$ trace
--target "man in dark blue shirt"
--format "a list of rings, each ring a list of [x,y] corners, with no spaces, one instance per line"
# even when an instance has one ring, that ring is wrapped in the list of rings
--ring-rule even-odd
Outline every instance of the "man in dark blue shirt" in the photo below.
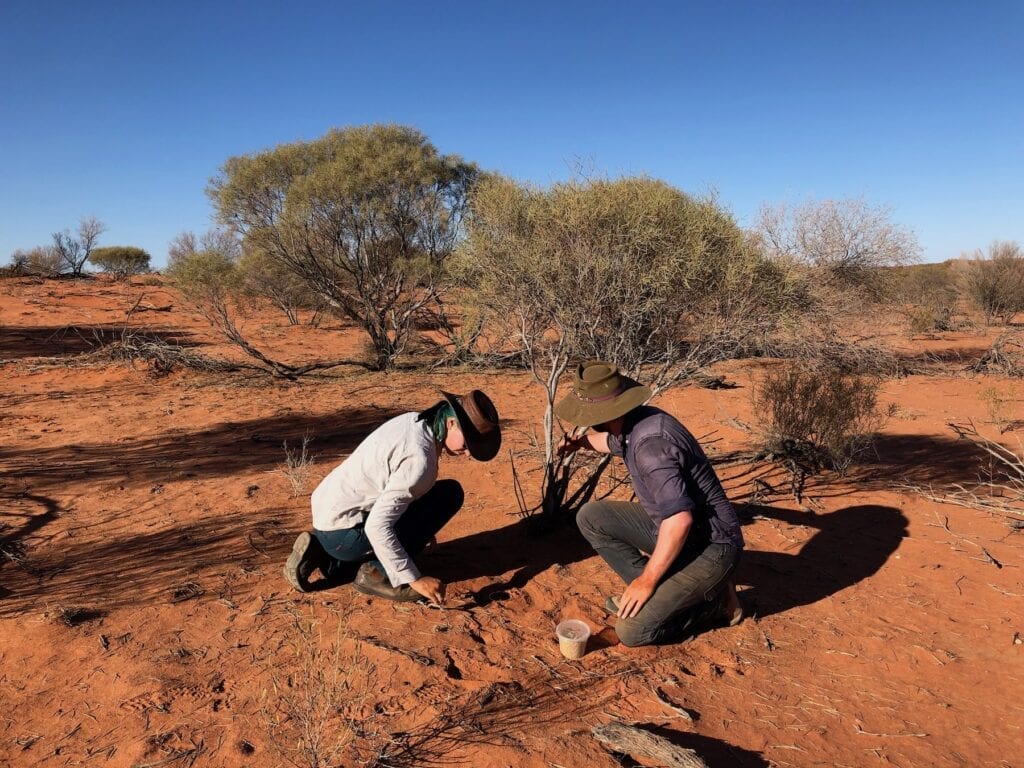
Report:
[[[623,457],[639,502],[595,501],[582,506],[576,520],[585,538],[627,585],[619,600],[610,597],[605,606],[619,617],[616,631],[623,644],[633,646],[675,642],[717,623],[734,625],[743,618],[731,577],[744,544],[738,518],[703,450],[689,431],[673,415],[644,404],[651,396],[651,390],[619,372],[614,365],[599,360],[580,364],[572,390],[555,407],[558,418],[593,430],[575,439],[567,438],[559,448],[563,453],[584,448]]]

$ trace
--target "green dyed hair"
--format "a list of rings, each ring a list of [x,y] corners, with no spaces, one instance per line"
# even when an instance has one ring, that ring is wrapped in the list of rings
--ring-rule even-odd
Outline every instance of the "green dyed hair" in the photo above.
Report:
[[[443,443],[447,436],[447,420],[457,418],[454,409],[448,401],[444,400],[427,410],[420,413],[419,419],[425,421],[428,425],[437,443]]]

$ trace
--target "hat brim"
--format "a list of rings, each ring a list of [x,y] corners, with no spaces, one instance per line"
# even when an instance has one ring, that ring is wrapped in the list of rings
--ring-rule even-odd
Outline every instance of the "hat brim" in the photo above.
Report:
[[[459,401],[458,396],[447,392],[441,391],[443,396],[453,408],[461,430],[465,439],[466,447],[472,458],[481,461],[488,461],[494,458],[500,448],[501,442],[500,426],[496,423],[494,428],[484,435],[480,433]]]
[[[558,418],[580,427],[589,427],[616,419],[648,401],[653,395],[651,388],[629,379],[632,384],[615,398],[601,402],[587,402],[580,399],[575,390],[571,391],[556,404],[554,411]]]

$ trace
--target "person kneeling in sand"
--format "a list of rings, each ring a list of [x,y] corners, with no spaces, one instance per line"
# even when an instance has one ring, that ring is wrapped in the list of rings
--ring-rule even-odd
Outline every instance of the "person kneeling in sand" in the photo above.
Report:
[[[592,360],[579,366],[572,391],[556,404],[555,413],[561,420],[594,430],[574,439],[566,437],[558,448],[562,454],[585,448],[623,458],[639,502],[597,501],[586,503],[577,514],[578,527],[590,544],[627,585],[620,598],[609,597],[605,607],[620,618],[615,629],[623,645],[634,646],[676,642],[717,624],[737,624],[743,617],[731,578],[744,544],[739,521],[712,466],[695,438],[677,419],[660,409],[644,405],[652,395],[651,389],[620,373],[613,364]]]
[[[309,577],[317,568],[329,580],[360,563],[352,586],[364,594],[400,601],[427,600],[441,605],[445,596],[445,586],[439,579],[422,575],[412,558],[420,553],[461,507],[464,496],[462,487],[455,479],[437,481],[438,464],[442,451],[454,456],[467,453],[475,459],[488,462],[499,450],[501,439],[498,414],[491,400],[482,391],[474,390],[463,397],[442,392],[444,399],[422,412],[410,412],[391,419],[371,433],[346,460],[325,477],[312,494],[313,530],[298,535],[284,569],[284,577],[297,591],[310,591]]]

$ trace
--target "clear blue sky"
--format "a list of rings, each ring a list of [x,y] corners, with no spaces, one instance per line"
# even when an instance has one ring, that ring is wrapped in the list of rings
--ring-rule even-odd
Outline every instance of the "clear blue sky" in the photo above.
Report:
[[[417,126],[439,147],[520,179],[546,183],[566,177],[578,163],[608,174],[647,173],[694,193],[714,188],[743,225],[750,223],[762,203],[859,196],[893,208],[895,220],[914,229],[930,262],[1003,239],[1024,240],[1024,1],[962,2],[487,2],[209,2],[0,0],[0,263],[15,249],[48,242],[51,234],[93,214],[109,226],[101,244],[141,245],[162,265],[169,239],[184,229],[205,230],[212,221],[204,186],[228,157],[323,134],[330,127],[373,122],[397,122]]]

